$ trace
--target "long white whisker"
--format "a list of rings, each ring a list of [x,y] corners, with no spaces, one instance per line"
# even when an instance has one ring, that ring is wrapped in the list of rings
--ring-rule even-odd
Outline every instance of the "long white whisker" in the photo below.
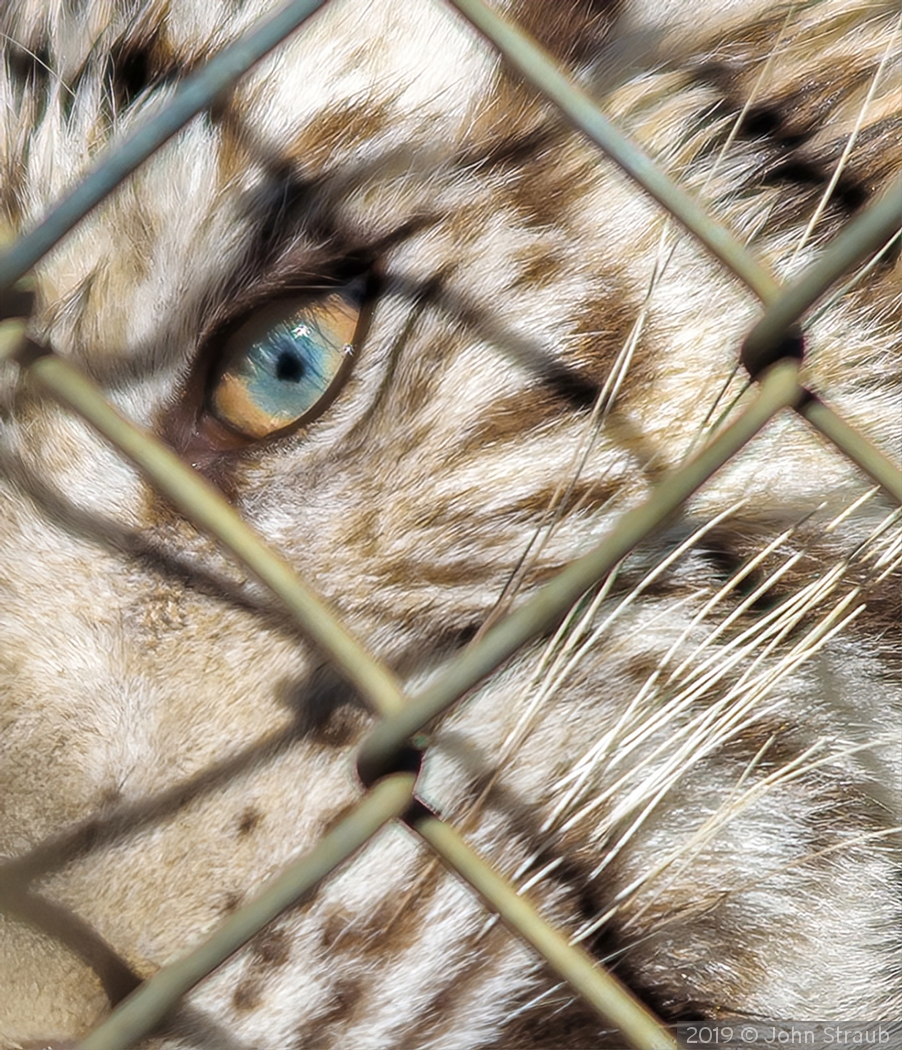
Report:
[[[894,52],[895,40],[902,22],[901,16],[893,32],[890,36],[882,58],[871,80],[867,94],[860,109],[857,119],[831,177],[797,245],[790,262],[790,268],[796,260],[811,236],[825,209],[844,171],[879,83],[889,59]]]

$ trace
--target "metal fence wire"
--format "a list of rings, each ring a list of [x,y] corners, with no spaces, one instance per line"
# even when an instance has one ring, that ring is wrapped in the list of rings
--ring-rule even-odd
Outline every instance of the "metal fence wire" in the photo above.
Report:
[[[351,635],[289,565],[260,539],[216,490],[155,437],[125,419],[75,367],[28,337],[27,328],[32,298],[28,272],[71,229],[167,140],[320,8],[327,0],[292,0],[183,81],[167,106],[139,127],[53,208],[44,221],[0,255],[0,360],[15,361],[38,389],[88,421],[197,527],[208,532],[285,605],[303,632],[323,651],[380,718],[358,751],[358,770],[366,790],[357,805],[314,848],[264,885],[253,899],[227,918],[202,945],[147,980],[80,1044],[82,1050],[120,1050],[152,1031],[193,987],[284,910],[305,897],[389,821],[403,820],[565,981],[637,1050],[677,1048],[675,1037],[609,973],[542,919],[534,907],[466,845],[460,835],[417,799],[417,770],[428,724],[530,640],[559,622],[578,598],[676,510],[775,415],[790,407],[902,504],[902,472],[800,381],[801,319],[838,278],[883,244],[902,226],[902,177],[876,202],[852,220],[799,279],[785,287],[616,128],[543,49],[479,0],[449,0],[524,80],[537,89],[758,296],[764,310],[742,346],[740,359],[758,386],[757,395],[739,417],[688,462],[661,481],[646,502],[623,515],[608,536],[447,664],[442,674],[415,696],[406,696],[398,680]]]

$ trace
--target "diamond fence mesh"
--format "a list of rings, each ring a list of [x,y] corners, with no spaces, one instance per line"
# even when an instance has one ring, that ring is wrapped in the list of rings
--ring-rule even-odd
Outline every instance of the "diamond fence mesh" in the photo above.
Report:
[[[798,412],[901,504],[902,475],[897,467],[798,380],[802,321],[806,311],[846,272],[881,246],[902,226],[902,178],[844,229],[801,277],[786,288],[622,134],[534,41],[478,0],[450,0],[454,7],[502,54],[504,60],[652,196],[760,299],[763,312],[738,354],[758,388],[757,395],[736,420],[680,468],[660,482],[646,502],[623,515],[608,536],[446,665],[440,676],[418,694],[408,697],[389,669],[372,657],[285,561],[262,541],[213,487],[154,436],[125,419],[77,368],[27,336],[31,295],[28,271],[72,228],[158,148],[327,1],[294,0],[183,81],[168,106],[133,132],[31,231],[0,255],[0,359],[15,360],[37,388],[89,422],[195,525],[209,533],[281,601],[299,626],[360,694],[379,719],[359,750],[358,770],[365,789],[357,806],[311,850],[262,887],[254,898],[231,915],[194,951],[159,971],[116,1007],[108,1019],[80,1043],[82,1050],[120,1050],[156,1029],[183,996],[285,909],[301,901],[389,821],[403,820],[565,981],[637,1050],[676,1048],[675,1038],[611,975],[546,922],[515,888],[483,862],[453,829],[417,799],[417,772],[429,724],[530,640],[559,622],[574,603],[683,503],[781,410]]]

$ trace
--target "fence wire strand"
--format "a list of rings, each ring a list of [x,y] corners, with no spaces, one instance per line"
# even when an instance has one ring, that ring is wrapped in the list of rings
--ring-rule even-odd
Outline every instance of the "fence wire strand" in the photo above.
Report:
[[[868,255],[883,247],[902,227],[902,177],[901,175],[879,199],[847,223],[815,261],[795,280],[768,304],[764,314],[744,340],[741,355],[743,363],[751,374],[755,375],[774,346],[778,345],[786,332],[841,277]]]
[[[800,386],[798,360],[767,360],[793,323],[853,265],[880,247],[902,223],[902,179],[842,232],[800,279],[784,290],[762,264],[624,136],[533,40],[478,0],[448,0],[502,53],[502,58],[670,212],[761,300],[766,310],[743,344],[742,356],[759,383],[758,394],[740,416],[695,457],[659,484],[648,499],[623,515],[603,543],[573,563],[446,666],[422,693],[408,701],[394,675],[352,636],[279,555],[269,549],[216,490],[155,437],[125,419],[73,365],[26,339],[23,320],[30,293],[28,272],[69,231],[156,150],[327,1],[293,0],[184,80],[167,105],[128,136],[31,231],[0,256],[0,316],[9,318],[0,329],[0,358],[15,358],[36,387],[88,421],[194,524],[213,536],[288,608],[305,634],[320,646],[381,719],[360,747],[357,766],[367,790],[355,808],[304,857],[292,863],[193,951],[158,972],[115,1009],[106,1021],[80,1043],[83,1050],[120,1050],[166,1021],[180,998],[286,908],[300,901],[392,819],[404,819],[454,871],[461,875],[516,934],[532,945],[555,971],[637,1050],[677,1047],[664,1028],[620,983],[546,922],[515,888],[476,856],[452,827],[415,803],[416,774],[395,771],[408,742],[532,638],[561,619],[586,590],[662,523],[779,412],[790,406],[902,503],[899,469],[817,397]]]
[[[69,362],[30,343],[32,358],[29,368],[29,379],[36,387],[80,415],[134,464],[190,521],[214,537],[286,606],[303,631],[329,655],[337,668],[355,686],[374,711],[385,716],[400,711],[404,705],[402,690],[394,676],[353,637],[288,563],[257,536],[219,492],[159,439],[125,418],[109,404],[95,386]]]
[[[780,287],[764,266],[726,228],[714,221],[696,201],[663,172],[661,168],[611,122],[585,92],[562,71],[551,55],[521,29],[493,11],[481,0],[448,0],[501,54],[506,62],[529,84],[555,104],[571,123],[597,145],[628,175],[656,200],[734,274],[744,282],[763,303],[768,304],[779,295]]]
[[[237,41],[214,56],[198,71],[183,80],[172,98],[156,115],[141,124],[121,142],[58,203],[38,226],[0,256],[0,298],[9,289],[121,183],[195,116],[212,104],[219,95],[233,87],[236,81],[325,4],[328,0],[291,0],[270,17],[262,20]]]
[[[598,964],[582,949],[570,943],[567,938],[542,919],[539,913],[511,884],[473,854],[456,830],[446,823],[427,814],[422,814],[410,824],[452,870],[461,875],[510,930],[532,946],[555,974],[564,980],[602,1017],[625,1036],[636,1050],[678,1050],[677,1042],[619,980]]]
[[[804,394],[797,381],[799,363],[791,360],[777,364],[763,377],[758,395],[745,411],[701,452],[659,484],[641,505],[623,514],[608,537],[593,550],[574,561],[519,608],[495,625],[476,646],[462,652],[435,682],[397,714],[380,722],[360,747],[358,769],[365,784],[391,769],[402,746],[464,694],[514,654],[524,643],[555,624],[592,585],[606,575],[627,552],[659,526],[744,445],[781,409],[794,405]]]
[[[80,1045],[81,1050],[122,1050],[155,1028],[164,1020],[178,1000],[286,909],[299,903],[314,891],[319,884],[367,844],[391,820],[402,816],[411,804],[416,777],[411,773],[397,773],[383,779],[332,829],[323,835],[314,849],[289,865],[262,888],[253,900],[236,911],[219,926],[211,936],[182,958],[164,967],[126,998]]]

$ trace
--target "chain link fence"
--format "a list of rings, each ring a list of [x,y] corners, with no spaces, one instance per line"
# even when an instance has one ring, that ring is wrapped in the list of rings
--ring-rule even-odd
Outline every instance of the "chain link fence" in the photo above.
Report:
[[[621,133],[538,45],[479,0],[449,0],[519,75],[553,102],[570,122],[593,141],[758,297],[763,313],[741,348],[741,361],[758,385],[757,395],[738,418],[697,455],[660,482],[646,502],[623,515],[608,536],[447,664],[440,676],[418,694],[408,697],[392,673],[365,650],[285,561],[256,535],[215,489],[156,438],[125,419],[73,365],[30,339],[27,330],[32,295],[28,270],[157,149],[322,6],[327,0],[293,0],[182,82],[168,106],[134,131],[32,230],[0,255],[0,360],[15,360],[37,389],[87,420],[197,527],[209,533],[284,604],[303,633],[323,651],[379,718],[358,753],[358,769],[365,791],[356,807],[309,852],[263,886],[252,900],[228,917],[201,946],[147,980],[80,1044],[83,1050],[121,1050],[158,1027],[180,998],[284,910],[300,902],[390,820],[403,820],[565,981],[637,1050],[676,1050],[676,1039],[609,973],[542,919],[537,910],[466,845],[460,835],[418,800],[416,782],[428,725],[529,641],[559,622],[574,603],[680,506],[779,412],[791,408],[902,504],[902,475],[896,466],[799,381],[802,317],[845,272],[883,245],[902,225],[902,178],[851,223],[797,280],[785,287]]]

